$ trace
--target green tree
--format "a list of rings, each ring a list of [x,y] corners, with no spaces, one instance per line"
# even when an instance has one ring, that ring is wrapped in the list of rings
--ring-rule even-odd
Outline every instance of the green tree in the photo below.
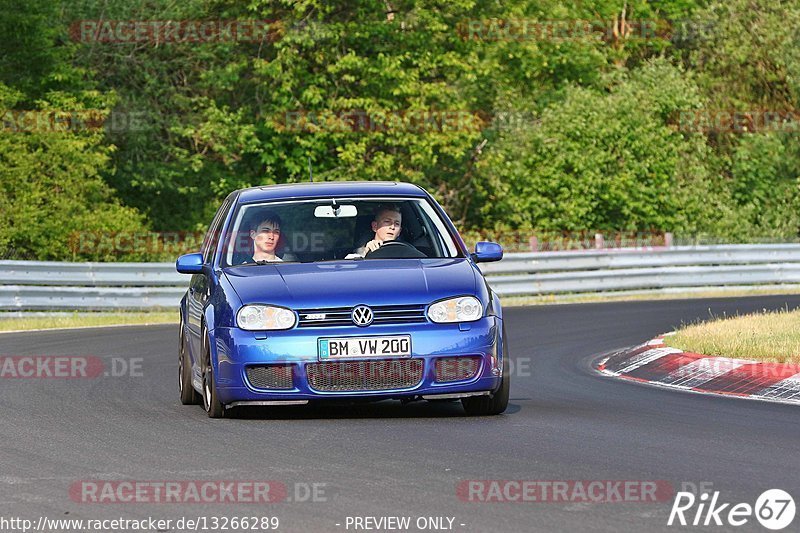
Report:
[[[715,176],[713,158],[703,135],[678,131],[675,116],[681,110],[701,108],[704,103],[702,95],[684,72],[663,60],[653,60],[638,70],[615,73],[607,78],[608,89],[602,92],[577,86],[569,89],[564,100],[545,109],[538,123],[526,131],[514,132],[501,140],[481,167],[484,183],[493,184],[484,191],[482,204],[488,218],[501,220],[503,212],[511,225],[548,230],[669,230],[696,233],[722,227],[731,221],[719,207],[727,201],[726,190]]]
[[[800,37],[800,4],[778,0],[725,0],[714,2],[696,14],[694,49],[690,55],[690,63],[713,106],[723,109],[747,109],[753,106],[770,110],[796,109],[800,93],[800,49],[797,45]]]
[[[112,147],[103,144],[103,131],[92,128],[92,123],[76,125],[77,130],[55,131],[53,117],[61,116],[68,125],[87,108],[68,94],[53,93],[34,110],[26,110],[29,116],[40,117],[32,121],[16,111],[22,98],[20,93],[0,84],[0,108],[15,111],[3,117],[7,130],[0,132],[0,210],[2,217],[0,228],[0,248],[11,248],[17,256],[42,260],[116,260],[122,258],[147,258],[141,254],[120,254],[111,247],[101,250],[79,244],[95,242],[98,235],[143,231],[144,221],[135,210],[121,206],[113,197],[99,173],[107,168]],[[108,99],[98,95],[95,103],[108,109]]]
[[[3,121],[0,133],[0,249],[12,250],[14,257],[61,260],[78,259],[119,259],[124,257],[111,248],[102,253],[90,247],[78,251],[74,245],[81,234],[119,231],[137,232],[146,228],[143,218],[134,210],[122,206],[100,174],[111,171],[110,159],[115,147],[106,141],[101,125],[114,105],[114,93],[94,91],[82,77],[84,72],[69,61],[74,48],[62,38],[65,28],[58,26],[58,5],[42,1],[33,1],[3,6],[0,27],[3,31],[0,60],[0,115]]]

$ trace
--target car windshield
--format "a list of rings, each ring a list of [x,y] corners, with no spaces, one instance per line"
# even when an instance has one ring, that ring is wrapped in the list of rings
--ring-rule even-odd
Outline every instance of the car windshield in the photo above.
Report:
[[[444,222],[430,203],[424,199],[392,198],[357,199],[337,198],[246,204],[240,205],[235,212],[232,225],[221,245],[223,249],[221,264],[227,266],[281,262],[314,262],[339,260],[441,258],[460,257],[460,252]]]

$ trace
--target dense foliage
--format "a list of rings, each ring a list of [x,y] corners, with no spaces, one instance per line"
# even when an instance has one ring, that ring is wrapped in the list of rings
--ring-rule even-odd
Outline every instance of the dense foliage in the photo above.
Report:
[[[155,247],[84,246],[97,236],[204,230],[223,196],[237,187],[308,180],[309,160],[316,180],[396,179],[418,183],[433,193],[463,229],[489,231],[670,231],[682,237],[704,236],[720,240],[797,239],[800,228],[800,148],[796,110],[800,93],[800,4],[775,0],[545,1],[437,0],[185,0],[69,0],[60,5],[48,0],[0,1],[0,107],[5,115],[0,141],[0,256],[45,259],[143,260],[169,257],[174,251]],[[270,21],[259,38],[174,40],[132,39],[129,34],[85,30],[103,27],[103,21]],[[72,128],[53,127],[63,115]]]

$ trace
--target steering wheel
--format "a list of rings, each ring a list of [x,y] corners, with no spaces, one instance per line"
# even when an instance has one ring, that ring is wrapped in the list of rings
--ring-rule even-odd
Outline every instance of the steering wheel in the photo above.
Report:
[[[368,252],[365,256],[365,258],[372,258],[376,259],[381,258],[423,258],[427,256],[418,250],[412,245],[403,241],[394,240],[390,241],[385,241],[376,251]],[[382,250],[388,250],[388,252],[381,254]]]

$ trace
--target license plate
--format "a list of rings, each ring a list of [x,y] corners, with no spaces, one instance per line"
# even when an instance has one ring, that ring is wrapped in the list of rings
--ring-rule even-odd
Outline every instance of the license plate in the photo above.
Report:
[[[401,336],[332,338],[318,339],[319,359],[334,359],[376,357],[411,357],[411,347],[410,334]]]

